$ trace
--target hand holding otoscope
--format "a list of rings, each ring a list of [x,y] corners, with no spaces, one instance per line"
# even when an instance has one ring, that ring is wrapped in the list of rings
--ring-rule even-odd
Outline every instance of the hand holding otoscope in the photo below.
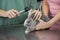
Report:
[[[11,18],[9,19],[14,18],[17,16],[20,16],[21,13],[26,12],[30,10],[30,8],[26,7],[24,9],[18,12],[17,10],[13,9],[5,11],[4,10],[0,10],[0,17],[3,18]]]

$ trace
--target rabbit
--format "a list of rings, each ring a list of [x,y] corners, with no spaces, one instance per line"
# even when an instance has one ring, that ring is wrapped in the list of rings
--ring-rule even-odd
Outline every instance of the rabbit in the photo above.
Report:
[[[32,9],[31,9],[27,12],[29,13],[27,18],[24,22],[24,26],[28,28],[26,29],[25,33],[28,33],[36,29],[33,28],[39,23],[41,22],[38,20],[34,21],[33,19],[34,15],[34,13],[32,13]],[[41,9],[42,7],[42,0],[40,3],[39,1],[38,8],[42,15],[40,19],[41,19],[46,22],[50,20],[50,18],[44,15]]]
[[[38,23],[36,22],[32,19],[34,15],[31,14],[32,9],[31,11],[30,9],[28,16],[29,17],[25,20],[24,25],[24,26],[28,28],[26,29],[25,33],[27,33],[34,30],[34,26]]]
[[[26,29],[25,33],[29,33],[31,31],[35,30],[34,27],[35,26],[39,23],[40,23],[39,20],[34,21],[33,19],[34,15],[35,14],[30,12],[33,10],[30,10],[28,16],[29,17],[25,20],[24,25],[24,26],[28,28]],[[42,15],[40,19],[41,19],[46,22],[50,20],[50,18],[49,18],[44,15]]]

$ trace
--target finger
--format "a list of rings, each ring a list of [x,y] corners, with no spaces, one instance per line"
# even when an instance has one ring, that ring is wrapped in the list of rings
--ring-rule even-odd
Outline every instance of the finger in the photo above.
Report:
[[[37,10],[33,18],[34,21],[35,19],[35,18],[38,14]]]
[[[8,16],[9,20],[11,17],[12,16]]]
[[[40,15],[37,15],[34,21],[38,20],[39,16]]]
[[[20,16],[19,12],[16,10],[12,9],[13,12],[19,16]]]
[[[33,28],[36,30],[37,30],[41,29],[38,27]]]
[[[39,28],[35,28],[35,30],[39,30]]]
[[[40,14],[38,18],[39,21],[41,17],[41,16],[40,12],[39,14]]]
[[[15,18],[17,14],[16,15],[13,11],[10,12]]]
[[[9,15],[11,18],[15,18],[14,17],[10,11]]]
[[[41,16],[39,15],[41,15],[39,11],[38,12],[38,13],[37,17],[38,15],[37,20],[40,20]]]
[[[41,26],[37,26],[36,25],[35,30],[37,30],[41,29]]]
[[[9,13],[7,16],[8,18],[12,18]]]
[[[38,20],[40,20],[40,16],[39,14]]]
[[[35,20],[35,21],[38,20],[38,19],[40,16],[39,12],[37,10],[37,14]]]
[[[39,12],[40,15],[39,15],[38,19],[39,21],[42,15],[41,12]]]

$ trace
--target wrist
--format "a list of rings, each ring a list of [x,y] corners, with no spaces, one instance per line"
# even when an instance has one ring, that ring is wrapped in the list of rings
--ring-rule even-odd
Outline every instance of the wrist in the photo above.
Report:
[[[50,25],[46,28],[49,28],[52,24],[53,23],[49,21],[48,20],[47,25]]]
[[[47,22],[47,23],[49,26],[50,27],[53,23],[50,21]]]
[[[3,17],[3,14],[7,12],[3,10],[0,10],[0,16]]]

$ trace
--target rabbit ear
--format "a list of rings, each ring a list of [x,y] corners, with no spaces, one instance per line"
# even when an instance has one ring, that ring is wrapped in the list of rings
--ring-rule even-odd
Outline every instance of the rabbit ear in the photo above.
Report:
[[[28,13],[28,17],[30,17],[32,13],[32,9],[29,10],[31,11],[28,11],[29,15]]]

